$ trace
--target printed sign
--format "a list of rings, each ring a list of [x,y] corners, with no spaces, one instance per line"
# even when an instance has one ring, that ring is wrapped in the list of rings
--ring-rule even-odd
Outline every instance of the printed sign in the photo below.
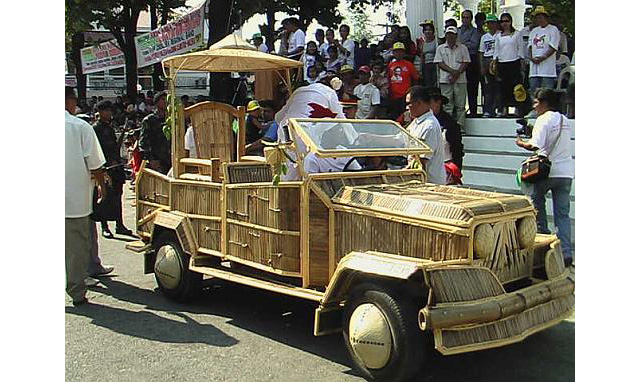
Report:
[[[204,3],[201,7],[172,22],[162,26],[146,34],[141,35],[135,38],[137,55],[138,67],[143,67],[160,62],[164,58],[187,52],[193,49],[201,46],[204,42],[203,28],[204,24]]]
[[[117,45],[114,40],[97,45],[81,49],[81,58],[83,74],[98,72],[125,66],[125,59],[124,54]]]

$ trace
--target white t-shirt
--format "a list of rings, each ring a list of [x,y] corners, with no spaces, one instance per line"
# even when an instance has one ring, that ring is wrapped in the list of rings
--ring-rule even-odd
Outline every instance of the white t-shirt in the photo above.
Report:
[[[515,61],[522,57],[522,39],[519,32],[514,32],[509,35],[503,35],[502,33],[498,32],[495,39],[496,43],[494,53],[494,59],[496,59],[502,63]]]
[[[318,52],[320,55],[322,57],[326,59],[328,56],[327,50],[329,46],[329,45],[326,41],[321,44],[317,44],[318,48]]]
[[[548,24],[545,28],[537,27],[532,30],[529,36],[528,45],[532,50],[532,57],[540,57],[544,56],[550,46],[558,51],[560,36],[559,31],[555,26]],[[530,77],[556,77],[555,54],[549,57],[539,64],[530,63]]]
[[[65,109],[65,218],[78,218],[85,217],[91,214],[93,201],[93,190],[94,184],[92,180],[90,171],[102,167],[106,162],[98,139],[91,125],[84,121],[72,115]]]
[[[365,119],[371,111],[373,106],[380,104],[380,92],[378,88],[374,85],[370,83],[365,84],[361,84],[357,85],[354,89],[354,95],[359,98],[357,106],[356,119]]]
[[[496,39],[498,32],[493,35],[489,33],[486,33],[481,37],[478,51],[483,53],[483,57],[493,57],[495,49]]]
[[[186,131],[184,141],[185,149],[189,151],[189,157],[192,158],[197,158],[197,155],[196,146],[193,128],[192,126],[189,126]]]
[[[532,145],[539,148],[539,153],[548,157],[552,164],[549,176],[551,178],[573,178],[575,173],[574,162],[572,158],[571,137],[571,128],[566,118],[557,112],[547,111],[536,119],[532,133],[532,137],[529,141]],[[562,134],[559,136],[561,124],[562,120]]]
[[[346,64],[350,65],[350,66],[354,67],[354,63],[355,47],[355,43],[352,39],[348,39],[341,43],[343,48],[350,52],[349,53],[348,55],[344,55],[342,56]],[[355,71],[358,68],[354,68]]]
[[[288,54],[291,55],[296,49],[300,47],[304,48],[305,44],[305,34],[301,29],[297,29],[296,31],[290,34],[288,41]]]
[[[407,128],[407,131],[414,137],[424,142],[434,153],[421,156],[429,160],[427,170],[427,182],[438,184],[446,184],[447,179],[444,164],[444,141],[441,127],[437,119],[434,115],[432,111],[430,111],[413,120]]]

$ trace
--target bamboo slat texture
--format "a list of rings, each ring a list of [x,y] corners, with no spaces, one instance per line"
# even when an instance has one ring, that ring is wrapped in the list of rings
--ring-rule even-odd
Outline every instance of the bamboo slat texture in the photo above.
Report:
[[[190,119],[192,126],[193,126],[197,157],[203,159],[218,158],[223,162],[231,162],[235,157],[235,141],[232,126],[234,118],[239,118],[239,112],[231,106],[225,104],[207,101],[199,103],[185,109],[185,116]],[[244,123],[244,119],[240,122]]]

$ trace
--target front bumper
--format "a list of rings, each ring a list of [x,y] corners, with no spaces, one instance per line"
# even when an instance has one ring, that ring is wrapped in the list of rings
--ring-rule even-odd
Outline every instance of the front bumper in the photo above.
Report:
[[[421,309],[418,315],[419,325],[422,330],[433,330],[436,349],[446,355],[480,350],[502,346],[520,341],[532,334],[558,324],[573,314],[575,303],[575,276],[569,269],[562,269],[562,272],[548,272],[553,278],[507,294],[494,275],[487,268],[438,269],[441,274],[427,273],[432,289],[436,290],[430,304]],[[466,295],[457,290],[442,291],[437,289],[457,289],[462,284],[466,284],[472,292]],[[548,260],[558,255],[551,250],[547,255]],[[450,282],[452,278],[457,278],[455,285]],[[556,261],[546,261],[548,267]]]

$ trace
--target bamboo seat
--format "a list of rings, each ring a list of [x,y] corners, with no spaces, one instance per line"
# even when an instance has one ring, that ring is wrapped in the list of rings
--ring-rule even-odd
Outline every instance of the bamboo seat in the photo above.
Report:
[[[179,175],[179,179],[197,181],[209,182],[213,181],[211,175],[202,174],[190,173],[184,173]]]

